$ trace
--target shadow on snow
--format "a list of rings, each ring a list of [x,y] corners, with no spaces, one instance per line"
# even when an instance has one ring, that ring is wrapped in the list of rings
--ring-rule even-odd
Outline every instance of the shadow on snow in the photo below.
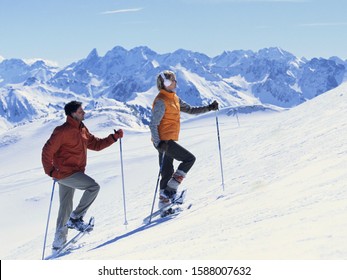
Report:
[[[122,235],[118,236],[99,245],[94,248],[93,248],[89,250],[93,250],[98,249],[111,244],[128,237],[141,232],[145,230],[149,229],[153,227],[166,222],[172,219],[178,215],[172,214],[174,215],[167,216],[169,217],[160,218],[151,222],[152,223],[145,224],[133,230]]]

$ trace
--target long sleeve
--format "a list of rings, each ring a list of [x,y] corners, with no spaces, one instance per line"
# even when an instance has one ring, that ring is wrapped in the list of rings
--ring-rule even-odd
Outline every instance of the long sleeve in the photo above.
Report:
[[[61,128],[56,128],[49,139],[45,144],[42,150],[42,159],[41,157],[43,167],[46,174],[52,177],[52,173],[55,169],[54,165],[53,164],[53,159],[55,154],[59,149],[61,145],[63,138],[63,132],[59,129]]]
[[[180,111],[181,111],[185,113],[192,114],[198,114],[208,112],[209,110],[208,106],[195,107],[191,106],[185,102],[181,99],[179,99],[180,105]]]
[[[165,105],[163,101],[161,100],[157,100],[154,105],[152,112],[151,120],[149,126],[151,133],[152,141],[156,147],[157,146],[159,145],[160,139],[159,134],[158,127],[164,115],[165,111]]]
[[[88,138],[88,143],[87,148],[91,150],[98,151],[108,147],[114,143],[115,143],[115,141],[112,136],[111,133],[108,137],[104,138],[99,138],[90,133],[86,127],[85,126],[87,136]]]

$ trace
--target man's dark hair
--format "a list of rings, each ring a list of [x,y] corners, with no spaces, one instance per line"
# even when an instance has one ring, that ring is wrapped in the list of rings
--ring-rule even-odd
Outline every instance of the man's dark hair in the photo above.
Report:
[[[64,108],[65,112],[65,113],[67,116],[71,116],[72,113],[76,112],[78,108],[82,105],[82,102],[74,101],[70,101],[72,102],[67,103]]]

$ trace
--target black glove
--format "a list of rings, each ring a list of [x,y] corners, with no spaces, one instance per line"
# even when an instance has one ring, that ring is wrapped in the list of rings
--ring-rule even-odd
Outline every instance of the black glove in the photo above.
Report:
[[[167,152],[169,144],[168,145],[168,141],[160,141],[156,148],[157,148],[159,152]]]
[[[212,110],[215,111],[219,109],[219,105],[217,101],[213,101],[212,103],[208,105],[209,112],[210,111]]]

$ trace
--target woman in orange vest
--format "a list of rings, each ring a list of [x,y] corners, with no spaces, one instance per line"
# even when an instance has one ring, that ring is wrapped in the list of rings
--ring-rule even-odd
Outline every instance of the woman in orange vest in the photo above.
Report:
[[[207,112],[213,110],[218,110],[218,102],[216,101],[206,106],[196,107],[191,106],[179,98],[176,94],[176,89],[177,83],[175,74],[170,71],[164,71],[157,76],[157,87],[159,92],[153,103],[151,121],[149,126],[151,131],[152,141],[159,154],[159,164],[163,163],[161,174],[159,201],[159,209],[169,204],[175,197],[179,186],[182,181],[195,162],[195,156],[177,143],[179,138],[180,126],[180,111],[190,114],[198,114]],[[174,159],[181,162],[175,172],[173,163]],[[164,159],[162,158],[165,151]]]

